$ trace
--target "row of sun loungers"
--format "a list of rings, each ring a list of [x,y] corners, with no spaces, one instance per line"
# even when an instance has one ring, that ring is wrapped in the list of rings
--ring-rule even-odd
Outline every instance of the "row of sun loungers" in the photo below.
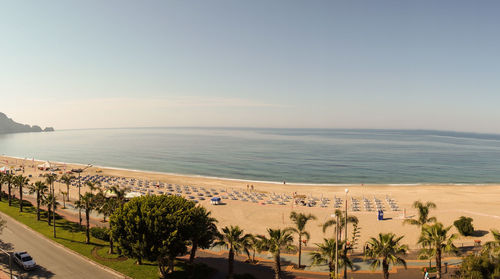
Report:
[[[209,188],[198,186],[180,185],[170,184],[158,181],[139,180],[133,178],[117,177],[98,175],[86,175],[73,180],[72,186],[84,185],[88,182],[99,184],[106,188],[116,185],[123,188],[127,188],[141,195],[147,195],[160,194],[182,196],[195,202],[211,199],[213,197],[219,197],[223,200],[232,201],[238,201],[262,204],[290,205],[293,204],[299,206],[316,207],[327,208],[332,207],[338,209],[342,209],[345,205],[344,200],[336,196],[331,200],[325,197],[318,198],[313,196],[297,198],[287,194],[272,193],[270,194],[253,191],[243,191]],[[385,210],[386,206],[383,201],[375,197],[371,200],[363,196],[361,200],[351,196],[350,205],[352,211],[366,211]],[[386,195],[385,202],[392,211],[400,211],[396,201]]]

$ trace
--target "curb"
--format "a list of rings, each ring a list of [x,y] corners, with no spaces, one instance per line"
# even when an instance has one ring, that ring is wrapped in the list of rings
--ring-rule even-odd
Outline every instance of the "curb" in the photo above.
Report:
[[[9,221],[11,221],[16,222],[24,228],[39,235],[45,239],[49,240],[51,243],[59,247],[76,256],[77,256],[91,264],[97,266],[114,275],[122,278],[129,279],[134,279],[121,273],[113,269],[92,260],[80,254],[53,240],[34,230],[28,226],[16,220],[12,217],[1,211],[0,212],[1,216]]]

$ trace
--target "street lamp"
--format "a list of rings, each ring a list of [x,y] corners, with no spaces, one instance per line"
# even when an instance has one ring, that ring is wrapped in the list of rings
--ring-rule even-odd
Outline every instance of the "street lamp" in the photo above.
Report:
[[[71,171],[74,172],[78,173],[78,180],[79,198],[80,203],[81,201],[81,182],[80,177],[81,179],[81,173],[85,170],[93,166],[90,164],[89,164],[84,168],[82,170],[82,168],[74,170]],[[81,206],[79,209],[79,224],[81,227],[82,223],[82,219],[81,210]]]
[[[347,217],[348,202],[347,198],[349,190],[349,189],[346,188],[345,191],[346,195],[345,200],[345,227],[344,229],[345,233],[345,237],[344,242],[345,240],[344,247],[344,256],[347,257]],[[344,279],[347,279],[347,266],[344,262]]]

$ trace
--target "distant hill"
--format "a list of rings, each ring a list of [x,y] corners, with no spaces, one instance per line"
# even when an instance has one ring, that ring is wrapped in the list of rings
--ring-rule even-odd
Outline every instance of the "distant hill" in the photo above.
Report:
[[[46,127],[46,128],[42,130],[43,129],[39,126],[35,125],[31,126],[26,124],[21,124],[16,122],[9,118],[3,113],[0,112],[0,134],[11,133],[33,132],[47,132],[54,131],[54,128],[50,127]]]

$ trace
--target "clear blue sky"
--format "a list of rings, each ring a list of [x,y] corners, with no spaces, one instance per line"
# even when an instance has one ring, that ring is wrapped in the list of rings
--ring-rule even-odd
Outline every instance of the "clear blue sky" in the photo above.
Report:
[[[21,122],[67,128],[140,126],[222,126],[436,129],[500,133],[500,51],[500,2],[496,1],[251,1],[100,1],[3,1],[0,12],[0,111]]]

